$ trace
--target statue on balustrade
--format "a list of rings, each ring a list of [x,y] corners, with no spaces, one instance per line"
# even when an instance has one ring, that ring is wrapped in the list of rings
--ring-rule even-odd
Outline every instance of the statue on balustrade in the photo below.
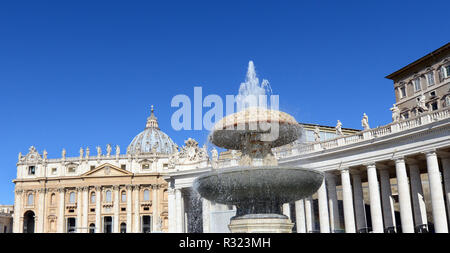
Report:
[[[342,128],[342,124],[339,119],[337,122],[336,128],[335,126],[336,132],[336,134],[341,136],[342,135],[343,135]]]
[[[397,108],[396,104],[393,104],[393,107],[389,109],[392,111],[392,121],[394,122],[398,122],[400,119],[400,111],[398,107]]]
[[[362,122],[363,129],[366,130],[370,129],[370,127],[368,121],[368,117],[364,112],[363,117],[361,122]]]

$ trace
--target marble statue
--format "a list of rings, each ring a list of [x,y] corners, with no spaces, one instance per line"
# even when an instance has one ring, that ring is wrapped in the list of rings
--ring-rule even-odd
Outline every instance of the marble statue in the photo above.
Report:
[[[398,122],[400,119],[400,111],[398,107],[397,108],[396,104],[393,104],[393,107],[389,109],[392,111],[392,121],[394,122]]]
[[[43,159],[46,160],[47,160],[47,158],[48,154],[46,150],[44,150],[43,153]]]
[[[365,130],[371,129],[370,128],[368,121],[368,116],[364,113],[363,112],[363,117],[361,121],[364,131]]]
[[[18,159],[20,162],[22,159],[22,154],[23,153],[19,152]]]
[[[131,152],[131,146],[128,146],[127,149],[127,154],[130,154]]]
[[[428,110],[428,109],[425,102],[426,98],[424,94],[421,94],[419,97],[418,101],[417,102],[417,106],[419,107],[419,111],[423,112],[427,112]]]
[[[112,149],[110,144],[107,144],[107,149],[106,147],[107,153],[108,158],[111,154]]]
[[[99,146],[97,146],[97,156],[100,157],[102,152],[101,147]]]
[[[215,161],[219,160],[218,159],[218,153],[217,149],[213,148],[211,151],[212,160]]]
[[[116,145],[116,156],[120,155],[120,149],[119,145]]]
[[[80,152],[79,150],[80,155],[80,159],[82,159],[84,154],[84,151],[82,147],[80,147]]]
[[[86,158],[89,158],[90,152],[90,150],[88,146],[86,149]]]
[[[336,134],[339,135],[343,135],[342,128],[342,124],[339,119],[337,122],[336,128],[335,126],[336,132]]]
[[[62,154],[62,159],[65,159],[66,155],[66,151],[63,147]]]
[[[314,131],[314,138],[315,142],[320,142],[320,130],[318,126],[315,126]]]

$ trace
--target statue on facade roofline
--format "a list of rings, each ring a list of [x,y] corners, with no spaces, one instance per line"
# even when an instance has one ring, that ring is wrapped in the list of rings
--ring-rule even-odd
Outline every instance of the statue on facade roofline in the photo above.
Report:
[[[211,151],[212,160],[215,161],[219,160],[218,159],[218,153],[217,149],[213,148]]]
[[[110,144],[107,144],[107,149],[106,147],[107,151],[107,156],[109,157],[111,153],[112,149]]]
[[[79,150],[80,155],[80,159],[82,159],[84,154],[84,151],[82,147],[80,147],[80,152]]]
[[[96,150],[97,148],[97,156],[100,157],[102,152],[101,147],[99,146],[97,146]]]
[[[422,93],[419,97],[417,103],[417,107],[419,107],[419,111],[423,113],[423,112],[427,112],[428,110],[427,106],[426,105],[426,98],[424,94]]]
[[[316,142],[320,142],[320,130],[318,126],[315,126],[314,131],[314,141]]]
[[[18,159],[18,161],[21,161],[22,159],[22,154],[23,153],[19,152]]]
[[[86,149],[86,158],[89,158],[90,152],[90,150],[88,146]]]
[[[64,147],[61,153],[61,155],[62,159],[66,159],[66,150]]]
[[[336,128],[335,126],[336,132],[336,134],[339,135],[343,135],[342,128],[342,124],[339,119],[337,122]]]
[[[400,119],[400,111],[398,107],[397,108],[396,104],[393,104],[393,107],[389,109],[392,111],[392,121],[394,122],[398,122]]]
[[[361,122],[362,122],[363,129],[366,130],[370,129],[370,127],[368,121],[368,116],[364,113],[363,112],[363,117]]]
[[[120,149],[119,145],[116,145],[116,154],[117,156],[120,155]]]
[[[47,160],[47,156],[48,154],[46,150],[44,150],[43,153],[43,159],[46,160]]]

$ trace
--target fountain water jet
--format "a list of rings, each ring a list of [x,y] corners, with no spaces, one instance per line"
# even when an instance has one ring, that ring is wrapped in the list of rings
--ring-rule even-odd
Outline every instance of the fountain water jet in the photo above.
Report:
[[[237,209],[236,216],[232,218],[229,227],[232,233],[251,232],[292,232],[293,223],[281,211],[282,204],[298,200],[311,195],[316,192],[323,182],[323,175],[319,172],[297,167],[280,166],[270,149],[291,143],[301,136],[301,127],[291,115],[277,110],[271,110],[264,107],[244,107],[243,110],[225,117],[216,123],[209,137],[210,141],[216,146],[234,150],[241,150],[242,156],[238,167],[220,169],[199,177],[194,182],[194,189],[204,198],[219,203],[229,205],[235,205]],[[254,71],[254,64],[250,61],[247,76],[247,82],[241,85],[240,91],[247,91],[245,95],[260,95],[261,87]]]

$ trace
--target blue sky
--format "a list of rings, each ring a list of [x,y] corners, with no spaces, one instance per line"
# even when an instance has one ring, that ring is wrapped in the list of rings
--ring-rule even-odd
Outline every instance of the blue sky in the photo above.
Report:
[[[151,105],[154,104],[161,129],[180,145],[190,136],[202,143],[206,140],[207,131],[176,131],[171,128],[170,117],[177,108],[172,108],[169,103],[174,95],[183,94],[193,97],[193,86],[203,86],[203,95],[214,94],[222,95],[237,94],[240,83],[244,81],[248,60],[254,60],[259,78],[269,79],[274,93],[280,95],[280,109],[290,113],[300,122],[334,126],[339,118],[345,127],[361,129],[360,122],[364,111],[369,117],[369,123],[373,127],[389,123],[391,119],[390,108],[395,101],[392,82],[383,77],[449,42],[450,22],[448,15],[450,1],[247,1],[243,0],[207,1],[18,1],[0,3],[0,153],[0,204],[12,204],[14,199],[12,180],[16,177],[16,165],[18,152],[26,153],[32,144],[41,152],[46,148],[50,158],[60,157],[62,148],[66,148],[68,156],[78,156],[79,148],[120,144],[123,152],[134,136],[144,129]]]

